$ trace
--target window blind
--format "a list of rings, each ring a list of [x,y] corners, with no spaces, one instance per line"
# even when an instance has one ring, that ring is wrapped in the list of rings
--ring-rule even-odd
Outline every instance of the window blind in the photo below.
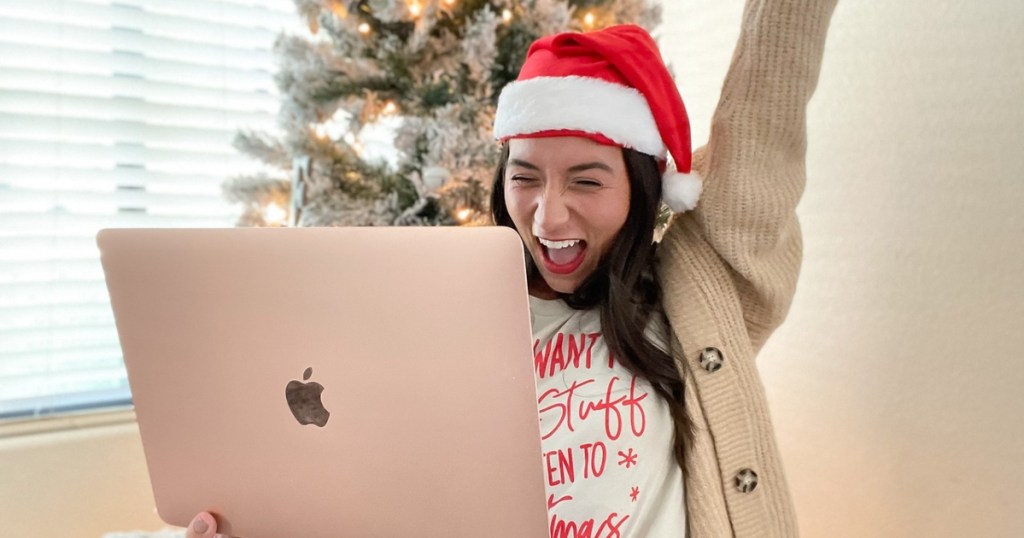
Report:
[[[33,416],[86,407],[129,403],[130,396],[95,240],[97,230],[108,227],[231,227],[239,212],[220,197],[220,183],[230,175],[253,172],[259,165],[232,148],[231,142],[239,127],[275,132],[278,97],[273,81],[272,43],[281,30],[300,28],[291,0],[54,0],[49,2],[0,0],[0,418]]]

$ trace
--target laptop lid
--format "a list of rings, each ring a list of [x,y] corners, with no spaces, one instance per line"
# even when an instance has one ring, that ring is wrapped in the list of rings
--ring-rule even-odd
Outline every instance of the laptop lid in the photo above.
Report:
[[[543,474],[531,348],[531,331],[522,244],[515,232],[503,227],[455,228],[107,229],[97,235],[158,512],[166,522],[184,527],[196,513],[208,509],[218,517],[220,532],[252,538],[267,536],[345,537],[547,537]]]

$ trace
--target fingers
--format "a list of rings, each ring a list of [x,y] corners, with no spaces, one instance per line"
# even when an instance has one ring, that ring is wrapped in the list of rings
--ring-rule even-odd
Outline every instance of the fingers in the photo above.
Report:
[[[189,525],[186,531],[185,538],[212,538],[216,535],[217,527],[216,521],[212,515],[207,512],[200,512],[192,521]]]

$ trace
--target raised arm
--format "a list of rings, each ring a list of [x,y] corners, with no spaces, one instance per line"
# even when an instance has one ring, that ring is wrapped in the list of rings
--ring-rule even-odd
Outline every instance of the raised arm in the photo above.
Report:
[[[684,307],[687,294],[678,280],[701,275],[711,260],[701,260],[702,252],[717,256],[734,288],[755,353],[786,316],[794,293],[801,260],[802,242],[795,209],[805,185],[806,106],[817,84],[826,32],[836,0],[747,0],[739,39],[713,119],[709,144],[695,153],[694,167],[704,178],[704,192],[695,211],[676,216],[663,237],[659,270],[663,282],[667,310]]]

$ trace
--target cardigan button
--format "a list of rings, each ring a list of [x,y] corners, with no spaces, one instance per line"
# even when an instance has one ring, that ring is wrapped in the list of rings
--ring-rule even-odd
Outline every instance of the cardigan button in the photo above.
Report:
[[[707,372],[714,372],[718,370],[722,367],[724,361],[724,357],[718,349],[713,347],[707,347],[700,353],[699,360],[701,365]]]
[[[736,475],[736,487],[742,492],[747,493],[752,491],[757,487],[758,481],[758,476],[754,471],[748,468],[744,468]]]

